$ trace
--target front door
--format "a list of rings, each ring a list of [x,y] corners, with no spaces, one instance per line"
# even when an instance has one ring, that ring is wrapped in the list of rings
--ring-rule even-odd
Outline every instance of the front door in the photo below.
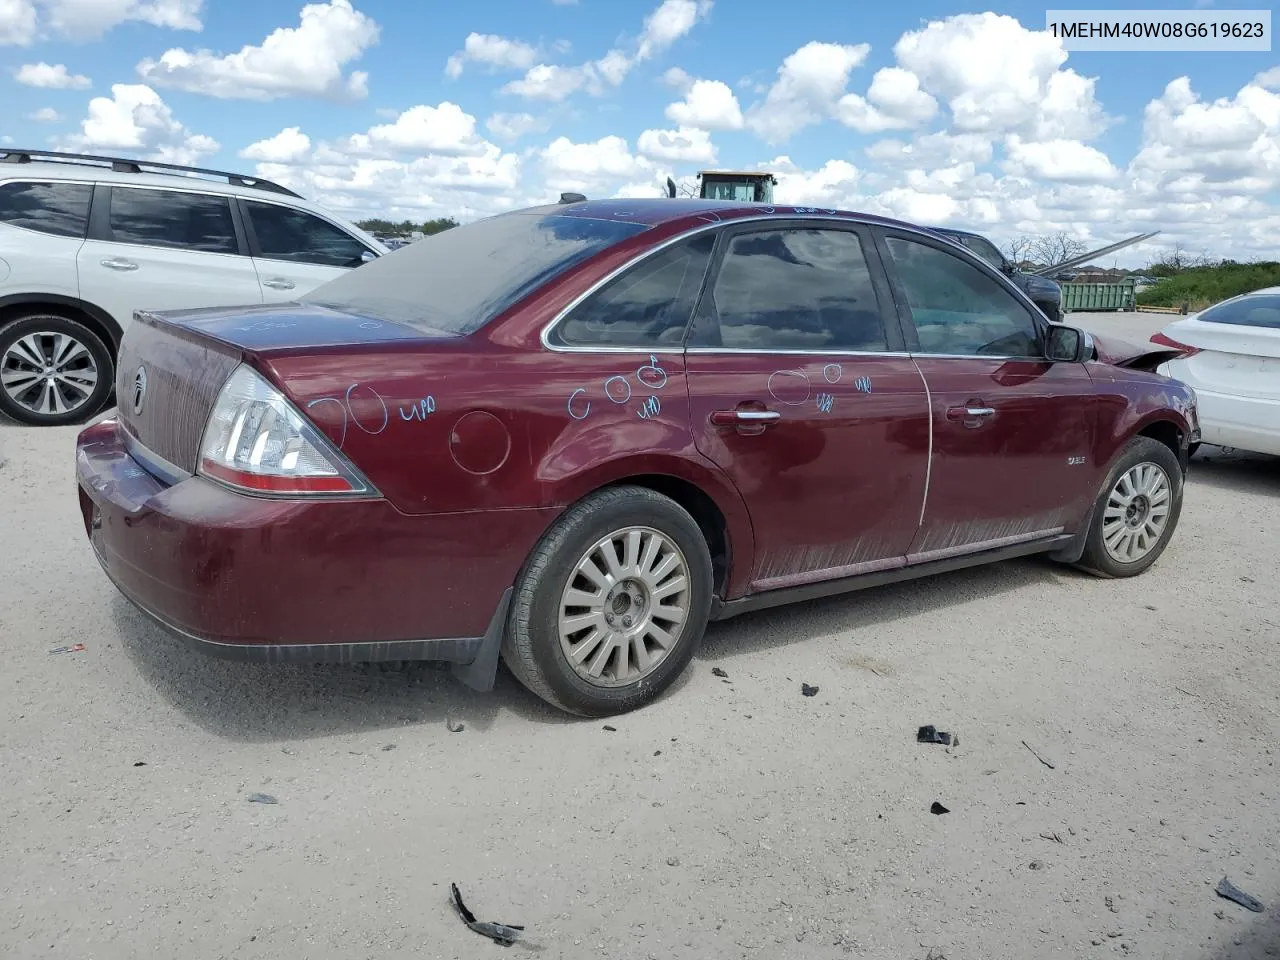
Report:
[[[102,308],[126,327],[135,310],[164,310],[257,304],[263,302],[251,258],[241,254],[228,197],[184,191],[136,188],[115,185],[97,187],[88,237],[78,252],[77,263],[81,298]]]
[[[756,541],[750,589],[759,591],[901,566],[919,520],[927,466],[929,414],[923,380],[902,347],[891,298],[868,235],[860,228],[835,221],[774,222],[729,228],[721,244],[718,266],[699,304],[685,355],[693,432],[698,450],[721,468],[736,485],[749,508]]]
[[[904,317],[913,355],[931,393],[933,436],[929,486],[919,534],[910,549],[914,563],[1051,536],[1071,529],[1091,500],[1094,465],[1089,464],[1096,410],[1091,380],[1083,364],[1044,360],[1042,320],[987,266],[950,250],[944,242],[912,234],[884,231],[885,258]]]

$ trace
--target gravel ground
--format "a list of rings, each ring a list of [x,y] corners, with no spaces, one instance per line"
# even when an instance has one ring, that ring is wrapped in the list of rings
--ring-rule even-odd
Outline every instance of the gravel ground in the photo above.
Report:
[[[1280,512],[1280,461],[1210,452],[1194,461],[1181,524],[1170,550],[1146,577],[1101,582],[1039,560],[1018,561],[742,618],[716,627],[677,689],[651,708],[610,722],[573,721],[543,706],[503,673],[493,695],[471,694],[435,668],[252,667],[192,656],[138,617],[102,576],[82,535],[71,476],[74,430],[34,431],[0,427],[0,530],[4,559],[0,590],[0,954],[7,958],[473,958],[501,952],[459,923],[446,899],[453,880],[481,919],[526,924],[527,940],[507,954],[578,958],[921,958],[1125,957],[1242,960],[1280,955],[1280,781],[1277,777]],[[1169,318],[1073,316],[1074,323],[1141,339]],[[1224,874],[1267,905],[1258,915],[1213,894]],[[914,730],[927,722],[959,735],[957,748],[917,745]],[[257,791],[277,798],[273,806],[247,801]]]

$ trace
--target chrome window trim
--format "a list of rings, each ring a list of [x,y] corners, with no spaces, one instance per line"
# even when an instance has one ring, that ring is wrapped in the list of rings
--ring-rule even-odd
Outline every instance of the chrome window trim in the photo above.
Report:
[[[611,271],[577,296],[544,325],[539,337],[542,348],[555,353],[582,354],[622,354],[651,353],[655,355],[682,355],[686,353],[741,353],[795,355],[827,355],[913,357],[925,357],[941,359],[1046,360],[1040,357],[976,354],[946,354],[854,351],[683,347],[675,349],[652,346],[575,346],[551,343],[550,334],[576,308],[621,274],[675,244],[710,230],[747,223],[764,223],[795,220],[822,223],[848,224],[897,231],[951,244],[978,266],[979,270],[993,276],[1030,310],[1033,325],[1040,327],[1037,317],[1039,309],[1025,293],[966,248],[946,239],[931,231],[906,225],[882,223],[851,215],[788,213],[779,208],[775,213],[719,220],[690,228],[642,252]]]

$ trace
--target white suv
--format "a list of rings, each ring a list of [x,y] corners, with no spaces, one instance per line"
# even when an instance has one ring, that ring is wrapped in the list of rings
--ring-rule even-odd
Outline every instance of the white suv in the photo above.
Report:
[[[78,422],[98,411],[112,394],[116,351],[135,310],[161,310],[291,301],[342,273],[388,252],[378,240],[275,183],[233,173],[115,158],[25,150],[0,151],[0,411],[24,424],[51,425]]]

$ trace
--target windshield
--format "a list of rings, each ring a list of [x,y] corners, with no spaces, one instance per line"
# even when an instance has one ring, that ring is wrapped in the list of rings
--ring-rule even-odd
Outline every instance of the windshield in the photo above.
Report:
[[[1195,318],[1200,321],[1239,325],[1271,329],[1280,329],[1280,295],[1261,295],[1244,297],[1240,299],[1223,303],[1205,310]]]
[[[464,335],[475,331],[501,312],[565,269],[616,243],[647,229],[646,225],[566,215],[557,208],[506,214],[478,221],[430,236],[342,275],[301,298],[303,303],[313,303],[347,312],[407,324],[425,332]]]
[[[997,268],[1002,268],[1005,262],[1004,258],[997,248],[990,242],[980,237],[962,236],[960,240],[968,249]]]

